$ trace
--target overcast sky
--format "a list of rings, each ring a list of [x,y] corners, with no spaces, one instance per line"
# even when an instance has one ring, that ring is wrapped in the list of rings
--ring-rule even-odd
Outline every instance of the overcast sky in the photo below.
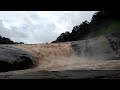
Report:
[[[71,32],[74,26],[78,25],[82,22],[86,20],[90,22],[92,17],[92,15],[97,11],[0,11],[0,35],[7,37],[14,41],[19,42],[23,42],[28,44],[39,43],[44,43],[48,42],[48,43],[53,41],[62,33],[66,31],[67,31]]]

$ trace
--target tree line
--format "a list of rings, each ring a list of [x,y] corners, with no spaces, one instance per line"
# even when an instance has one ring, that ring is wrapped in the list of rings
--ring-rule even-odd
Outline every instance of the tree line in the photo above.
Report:
[[[80,25],[74,26],[71,33],[68,31],[64,32],[66,33],[61,33],[59,37],[57,37],[57,39],[51,43],[61,42],[74,41],[75,41],[84,39],[85,37],[94,32],[98,30],[99,28],[107,26],[108,22],[106,25],[105,22],[109,21],[109,22],[113,20],[120,20],[120,13],[117,11],[98,11],[100,12],[96,12],[92,17],[91,22],[86,21],[88,20],[83,21]]]
[[[3,38],[0,34],[0,44],[25,44],[22,42],[14,42],[8,38],[4,37]]]

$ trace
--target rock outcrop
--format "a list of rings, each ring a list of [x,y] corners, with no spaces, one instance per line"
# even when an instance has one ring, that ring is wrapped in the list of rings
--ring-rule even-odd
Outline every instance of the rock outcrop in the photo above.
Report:
[[[100,37],[89,39],[77,41],[72,41],[72,43],[71,41],[72,47],[76,53],[78,55],[76,56],[82,57],[89,58],[87,59],[102,60],[118,60],[119,58],[119,57],[115,50],[112,48],[110,43],[105,36],[100,36]]]
[[[10,45],[5,45],[7,46],[3,45],[0,45],[0,72],[3,72],[15,70],[20,70],[24,69],[31,68],[37,65],[37,63],[33,56],[32,56],[26,52],[16,48],[11,47]]]

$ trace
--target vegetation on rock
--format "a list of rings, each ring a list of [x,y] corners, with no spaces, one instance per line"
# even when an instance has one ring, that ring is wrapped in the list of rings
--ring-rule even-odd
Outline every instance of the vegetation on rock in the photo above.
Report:
[[[81,25],[74,26],[71,33],[67,31],[64,33],[63,33],[54,41],[51,43],[62,42],[73,41],[82,40],[82,39],[94,37],[105,34],[106,33],[110,32],[117,29],[115,29],[115,28],[111,30],[109,26],[112,24],[112,25],[116,26],[114,23],[114,22],[116,23],[117,21],[117,26],[119,26],[118,24],[119,24],[120,19],[120,15],[118,11],[98,11],[100,12],[96,12],[92,17],[91,22],[85,21],[80,24]]]

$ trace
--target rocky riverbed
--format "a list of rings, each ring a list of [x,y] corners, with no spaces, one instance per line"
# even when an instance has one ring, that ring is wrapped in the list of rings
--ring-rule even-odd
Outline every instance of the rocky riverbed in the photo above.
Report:
[[[0,79],[119,79],[120,77],[120,62],[118,52],[117,52],[113,49],[112,48],[109,42],[106,37],[102,36],[100,37],[86,40],[69,42],[64,43],[46,44],[37,44],[31,45],[27,44],[21,45],[0,45]]]

